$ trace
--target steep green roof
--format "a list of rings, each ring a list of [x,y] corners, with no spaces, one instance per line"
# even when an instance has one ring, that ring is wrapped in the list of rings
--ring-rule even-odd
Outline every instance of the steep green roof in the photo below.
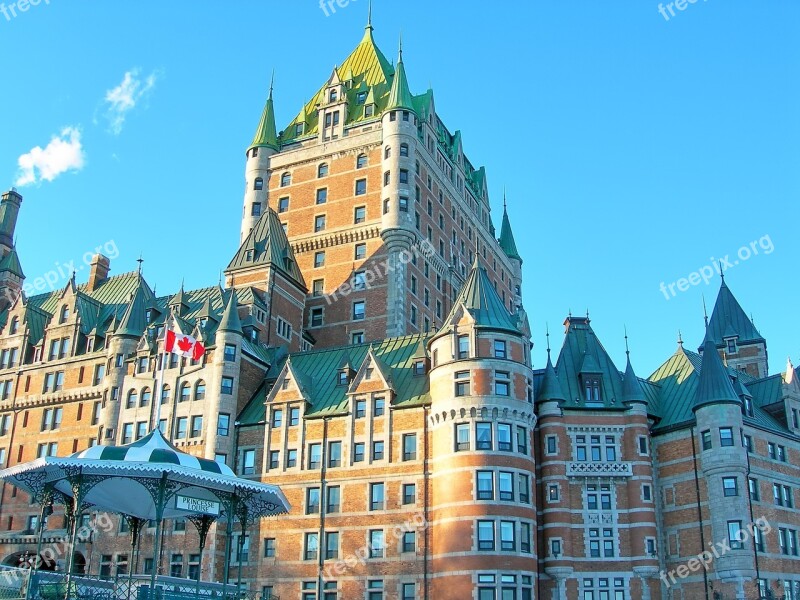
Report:
[[[227,269],[228,272],[240,269],[248,269],[256,266],[271,265],[279,270],[305,288],[305,283],[286,235],[276,212],[268,207],[243,242]]]
[[[25,278],[16,249],[12,247],[9,253],[4,256],[0,261],[0,272],[9,272],[21,278]]]
[[[538,403],[550,401],[556,401],[560,403],[566,401],[566,398],[561,387],[557,374],[551,360],[549,348],[546,368],[539,388],[536,401]]]
[[[519,335],[520,333],[514,318],[509,312],[489,279],[485,269],[478,265],[477,258],[467,279],[453,304],[451,312],[445,322],[445,326],[433,337],[438,337],[445,334],[454,323],[460,310],[464,308],[474,320],[476,328],[489,329],[508,332]]]
[[[372,27],[368,26],[361,41],[358,45],[336,70],[340,80],[351,82],[347,94],[348,113],[346,124],[365,119],[364,108],[358,101],[358,92],[371,91],[376,102],[375,118],[381,113],[388,97],[394,69],[375,43],[372,32]],[[282,139],[283,143],[318,133],[318,106],[326,103],[326,89],[329,81],[326,81],[289,124],[283,133]],[[303,125],[303,133],[299,135],[296,131],[296,125]]]
[[[241,334],[243,333],[241,321],[238,314],[238,302],[235,288],[233,289],[230,294],[221,319],[219,324],[218,331],[223,331]]]
[[[710,404],[731,403],[741,406],[741,400],[738,396],[733,386],[727,369],[723,364],[713,341],[708,340],[705,345],[702,366],[693,407],[693,411]]]
[[[709,321],[704,341],[709,340],[713,341],[717,348],[722,348],[725,344],[725,338],[738,337],[737,343],[754,342],[764,342],[764,339],[755,327],[752,321],[746,314],[728,287],[723,278],[710,321]]]
[[[308,396],[307,415],[316,417],[346,414],[350,409],[348,392],[349,386],[340,385],[337,374],[345,360],[354,365],[362,364],[370,349],[370,345],[362,344],[290,354],[293,372],[303,374],[303,386]],[[430,402],[428,383],[428,377],[414,375],[415,353],[424,334],[385,339],[371,344],[372,351],[386,375],[392,382],[395,394],[392,406],[403,408],[421,406]],[[250,423],[263,421],[266,409],[264,403],[269,392],[265,385],[252,398],[241,414],[240,421],[246,417]],[[269,372],[282,369],[285,358]]]
[[[589,408],[593,409],[612,408],[624,409],[622,402],[623,397],[622,382],[619,371],[596,336],[587,317],[570,317],[566,320],[567,329],[564,341],[556,367],[561,386],[567,398],[566,406],[570,408]],[[601,379],[600,403],[586,403],[581,377],[581,373],[596,375]]]
[[[267,147],[275,150],[279,150],[279,144],[276,126],[273,102],[273,92],[271,83],[267,101],[254,137],[248,150],[257,147]]]
[[[511,227],[504,201],[504,208],[501,229],[500,237],[498,241],[501,248],[509,258],[519,260],[522,264],[522,259],[519,254],[517,248],[511,228]]]
[[[153,297],[152,291],[140,275],[138,285],[123,315],[118,328],[115,332],[115,335],[130,337],[140,337],[146,329],[148,325],[146,314],[147,309]]]
[[[402,58],[402,43],[401,41],[399,52],[397,66],[394,74],[387,104],[385,110],[400,109],[404,109],[414,111],[413,97],[410,91]]]
[[[627,359],[626,369],[623,377],[622,398],[622,403],[648,403],[642,386],[640,380],[636,375],[632,367],[629,356]]]

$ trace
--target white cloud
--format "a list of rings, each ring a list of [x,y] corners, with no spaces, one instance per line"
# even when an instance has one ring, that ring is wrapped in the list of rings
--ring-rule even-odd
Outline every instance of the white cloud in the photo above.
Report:
[[[124,74],[122,82],[117,86],[107,91],[104,99],[105,111],[104,115],[109,123],[109,131],[115,135],[119,135],[122,130],[127,114],[132,110],[154,89],[158,76],[156,71],[141,79],[139,69],[132,69]]]
[[[51,181],[63,173],[71,170],[78,171],[82,169],[85,163],[85,155],[81,142],[81,131],[76,127],[65,127],[58,135],[54,135],[48,144],[44,149],[38,145],[18,158],[19,172],[16,182],[16,186],[24,186],[45,181]]]

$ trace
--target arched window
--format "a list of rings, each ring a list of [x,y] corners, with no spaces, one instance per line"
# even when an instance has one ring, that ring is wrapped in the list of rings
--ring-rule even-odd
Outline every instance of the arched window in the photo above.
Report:
[[[128,395],[126,404],[126,408],[134,408],[138,401],[138,392],[135,390],[130,390]]]
[[[19,319],[16,315],[11,320],[9,333],[12,334],[16,334],[18,330],[19,323]]]
[[[407,157],[409,154],[409,149],[408,144],[404,143],[403,142],[400,146],[400,156],[403,157]]]
[[[255,179],[254,185],[254,189],[258,191],[263,190],[263,178],[259,177]]]
[[[139,406],[144,407],[149,405],[151,398],[151,391],[149,387],[145,387],[141,393],[141,397]]]
[[[195,390],[195,397],[194,395],[195,400],[201,400],[205,399],[206,391],[206,385],[204,380],[200,380],[196,383]]]
[[[281,187],[285,187],[291,185],[291,174],[292,173],[286,172],[281,175]]]
[[[69,316],[69,308],[67,305],[63,305],[61,309],[60,317],[59,319],[59,323],[62,324],[66,322]]]
[[[318,178],[320,178],[324,177],[328,175],[329,168],[327,163],[323,163],[318,166]]]
[[[329,102],[333,102],[337,101],[338,97],[338,93],[336,89],[331,89],[329,95]]]
[[[384,159],[386,159],[390,158],[391,154],[391,148],[390,146],[386,146],[384,150]]]
[[[171,389],[169,385],[166,384],[162,386],[162,387],[160,400],[161,404],[165,404],[169,401]]]
[[[366,167],[368,163],[367,155],[365,154],[359,154],[357,158],[356,164],[356,168],[359,169]]]
[[[180,395],[179,402],[185,402],[190,400],[191,388],[190,384],[187,382],[181,383],[180,391]]]

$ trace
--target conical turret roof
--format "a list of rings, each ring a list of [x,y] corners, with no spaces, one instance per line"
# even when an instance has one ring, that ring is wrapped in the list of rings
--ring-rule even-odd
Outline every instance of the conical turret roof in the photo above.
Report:
[[[733,403],[741,406],[741,402],[734,388],[727,370],[723,364],[713,341],[707,340],[704,347],[702,365],[694,402],[693,410],[712,404]]]
[[[222,331],[241,334],[243,333],[241,321],[238,314],[238,302],[235,288],[232,289],[226,305],[217,331]]]
[[[566,399],[554,367],[548,349],[548,358],[543,380],[537,398],[537,403],[540,403],[549,401],[564,402]]]
[[[277,132],[273,102],[273,92],[271,83],[268,98],[253,140],[249,149],[256,147],[267,147],[275,150],[279,150],[279,144]]]
[[[414,111],[413,101],[413,97],[410,91],[402,58],[402,41],[400,45],[398,60],[391,86],[386,110],[399,109]]]
[[[501,248],[509,258],[519,260],[522,264],[522,259],[519,254],[517,248],[510,224],[506,208],[504,203],[504,209],[502,221],[500,237],[498,241]]]

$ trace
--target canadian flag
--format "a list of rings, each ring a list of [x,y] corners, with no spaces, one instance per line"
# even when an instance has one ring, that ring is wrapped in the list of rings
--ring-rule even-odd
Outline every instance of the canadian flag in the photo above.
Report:
[[[166,332],[165,347],[166,351],[190,358],[195,361],[200,359],[205,354],[205,348],[203,344],[191,336],[174,331],[168,328]]]

